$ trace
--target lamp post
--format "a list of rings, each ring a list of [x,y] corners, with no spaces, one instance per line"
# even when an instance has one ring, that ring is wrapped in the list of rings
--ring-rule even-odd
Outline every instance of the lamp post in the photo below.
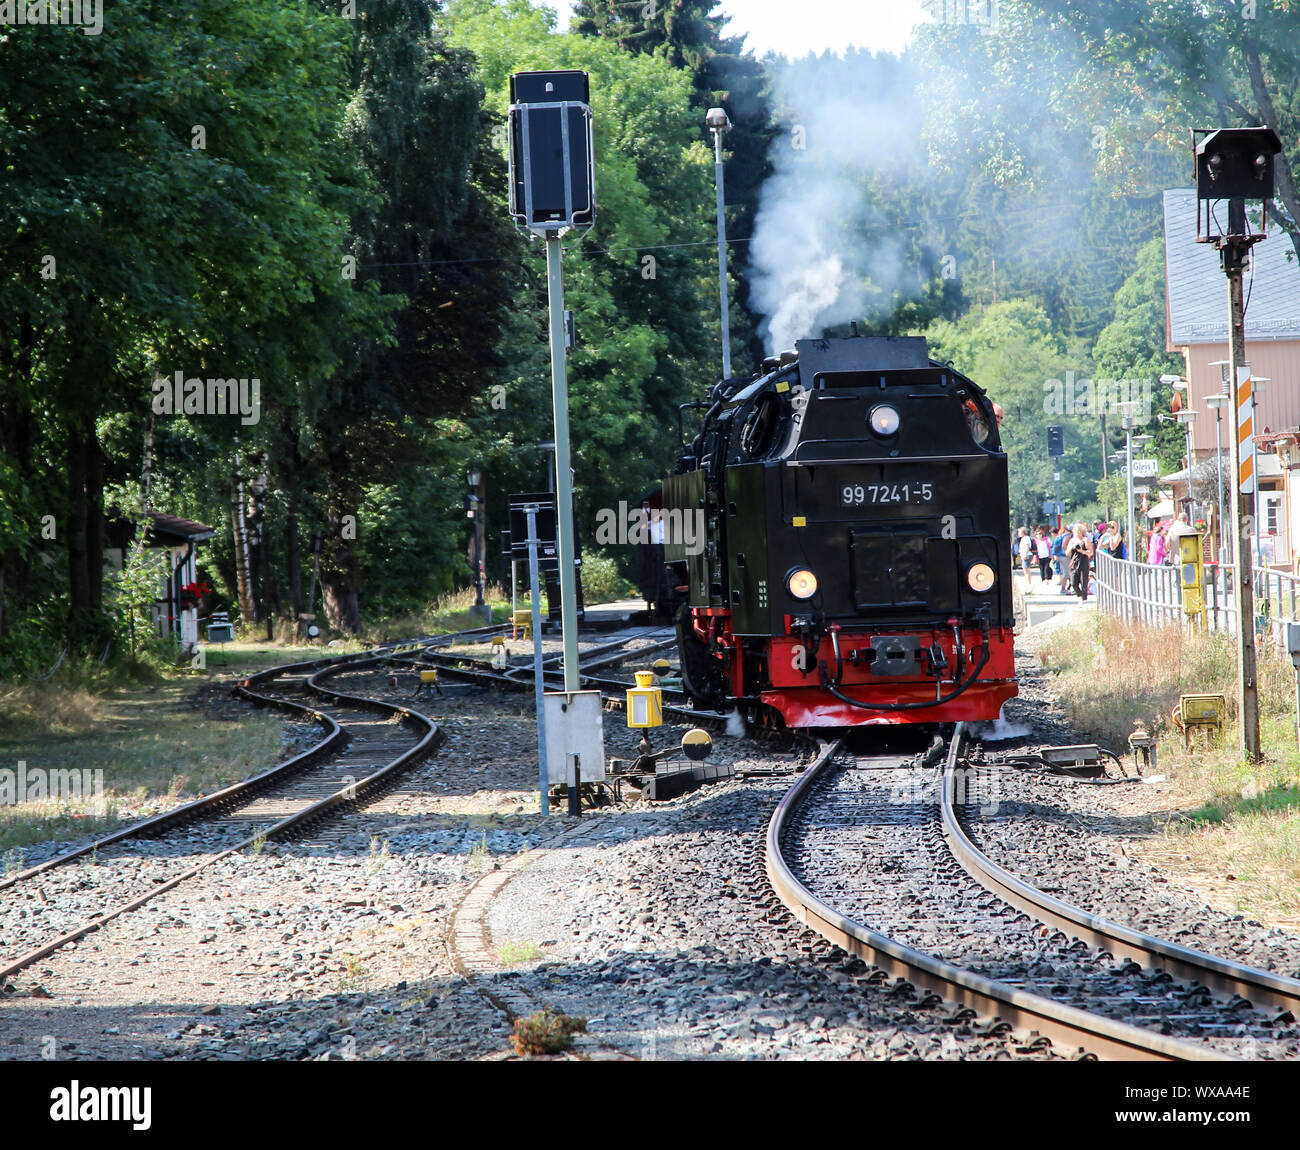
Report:
[[[555,472],[553,456],[556,450],[555,440],[538,442],[537,447],[547,455],[546,467],[547,485],[547,491],[551,493],[555,492]]]
[[[1132,514],[1133,506],[1132,443],[1133,417],[1138,406],[1137,401],[1122,401],[1116,405],[1121,409],[1123,418],[1122,422],[1126,440],[1125,460],[1126,464],[1126,511],[1124,519],[1124,533],[1131,540],[1133,536]]]
[[[1221,392],[1216,394],[1204,397],[1204,403],[1216,413],[1216,471],[1217,499],[1216,516],[1219,542],[1218,553],[1218,561],[1221,569],[1226,563],[1226,549],[1224,539],[1224,529],[1223,484],[1221,433],[1222,411],[1229,401],[1229,396]]]
[[[1191,427],[1200,413],[1196,411],[1185,409],[1177,413],[1176,420],[1185,426],[1188,467],[1189,500],[1194,504],[1194,492],[1192,470],[1194,463]]]
[[[724,209],[724,173],[722,155],[722,135],[732,126],[724,109],[715,107],[709,109],[706,115],[706,125],[713,134],[715,150],[715,174],[721,326],[722,366],[722,378],[729,378],[731,374],[731,359],[729,335],[729,307],[728,302],[726,236]]]
[[[490,622],[491,611],[484,601],[485,503],[485,490],[483,473],[479,467],[475,466],[470,469],[467,477],[469,489],[467,517],[473,521],[473,564],[476,600],[472,610],[473,614]]]

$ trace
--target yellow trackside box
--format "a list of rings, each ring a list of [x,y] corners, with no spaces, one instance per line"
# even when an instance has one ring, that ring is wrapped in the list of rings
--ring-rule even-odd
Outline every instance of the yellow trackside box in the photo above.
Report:
[[[419,673],[421,683],[432,683],[437,681],[438,677],[438,673],[436,669],[426,670],[421,669]]]
[[[1202,535],[1195,533],[1180,536],[1178,540],[1180,572],[1180,580],[1184,614],[1190,616],[1202,616],[1205,608],[1205,598]]]
[[[1221,725],[1225,709],[1225,697],[1220,694],[1181,695],[1179,703],[1180,716],[1184,725]]]
[[[532,618],[531,609],[526,610],[516,610],[512,617],[512,638],[531,638],[532,628]]]
[[[631,728],[647,728],[662,725],[662,688],[652,686],[655,674],[650,671],[636,671],[635,675],[637,686],[626,691],[627,725]]]
[[[1225,697],[1220,694],[1194,694],[1181,696],[1178,705],[1174,708],[1173,717],[1177,726],[1183,731],[1185,746],[1189,746],[1193,730],[1197,729],[1214,730],[1221,738],[1226,710]]]

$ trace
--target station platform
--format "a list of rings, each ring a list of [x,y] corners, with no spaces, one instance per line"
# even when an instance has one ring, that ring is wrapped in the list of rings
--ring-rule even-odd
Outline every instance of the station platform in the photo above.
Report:
[[[1086,604],[1073,594],[1063,594],[1055,576],[1045,583],[1040,580],[1036,572],[1027,581],[1023,572],[1018,571],[1013,574],[1013,604],[1020,631],[1039,625],[1066,613],[1095,610],[1095,596],[1090,596]]]
[[[583,627],[598,629],[614,629],[647,621],[647,602],[643,599],[636,598],[585,606]]]

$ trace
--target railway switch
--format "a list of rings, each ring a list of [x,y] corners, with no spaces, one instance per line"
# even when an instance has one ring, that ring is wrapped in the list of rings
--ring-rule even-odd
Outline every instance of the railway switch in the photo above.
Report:
[[[1133,731],[1128,737],[1128,745],[1133,754],[1136,773],[1141,777],[1144,767],[1154,771],[1156,767],[1156,739],[1148,730],[1142,721],[1138,719]]]

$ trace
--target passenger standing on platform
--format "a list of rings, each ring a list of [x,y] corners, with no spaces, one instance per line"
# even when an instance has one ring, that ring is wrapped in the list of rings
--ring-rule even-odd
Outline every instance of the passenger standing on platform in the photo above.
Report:
[[[1028,528],[1020,526],[1018,544],[1018,557],[1026,579],[1027,584],[1030,578],[1031,550],[1031,541]]]
[[[1163,522],[1156,526],[1152,534],[1148,550],[1148,559],[1151,565],[1159,566],[1164,564],[1167,551],[1166,538],[1166,526]]]
[[[1051,544],[1045,527],[1039,526],[1035,532],[1034,541],[1039,568],[1041,582],[1046,583],[1050,581],[1051,554]]]
[[[1056,530],[1051,546],[1051,554],[1056,571],[1059,578],[1060,593],[1066,595],[1070,593],[1067,572],[1067,562],[1064,549],[1069,535],[1068,529],[1060,525]]]
[[[1071,582],[1074,594],[1086,603],[1088,594],[1091,560],[1096,552],[1083,523],[1075,526],[1073,538],[1066,544],[1066,552],[1070,559]]]

